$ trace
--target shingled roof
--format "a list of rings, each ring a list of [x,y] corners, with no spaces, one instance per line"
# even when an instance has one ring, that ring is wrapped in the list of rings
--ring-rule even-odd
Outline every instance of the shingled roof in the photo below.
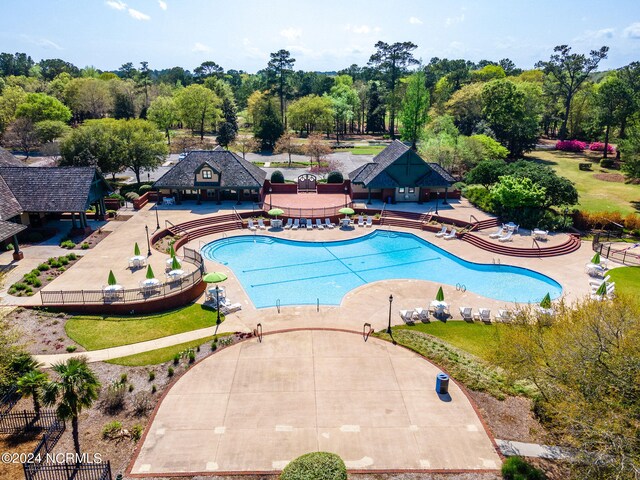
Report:
[[[211,151],[193,151],[175,165],[159,179],[154,184],[154,188],[189,189],[199,188],[195,185],[195,172],[205,163],[215,170],[221,173],[219,186],[223,188],[261,188],[267,175],[264,171],[233,153],[219,147]]]
[[[15,216],[20,214],[23,210],[21,206],[8,186],[2,177],[0,175],[0,221],[5,221]]]
[[[2,241],[13,236],[27,228],[27,226],[25,225],[0,220],[0,241]]]
[[[349,177],[352,183],[358,183],[370,188],[394,188],[407,186],[428,187],[447,187],[456,181],[452,176],[436,163],[425,162],[425,165],[429,167],[424,175],[423,175],[415,181],[415,185],[402,185],[386,171],[387,169],[407,153],[411,153],[410,147],[401,142],[396,140],[373,158],[373,161],[361,166],[349,173]],[[414,157],[420,158],[415,152]]]
[[[95,199],[91,197],[91,191],[94,181],[105,182],[105,190],[110,190],[104,179],[99,175],[94,167],[0,167],[0,175],[24,212],[84,212]]]
[[[19,160],[8,151],[0,147],[0,166],[25,166],[25,164]]]

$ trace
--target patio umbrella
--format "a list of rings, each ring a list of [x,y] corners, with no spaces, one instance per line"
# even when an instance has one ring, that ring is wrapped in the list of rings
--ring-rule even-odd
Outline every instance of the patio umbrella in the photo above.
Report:
[[[551,300],[550,295],[551,294],[547,293],[540,303],[540,307],[546,309],[552,308],[551,307]]]
[[[355,212],[352,208],[348,207],[344,207],[339,210],[339,213],[347,215],[353,215]]]
[[[175,257],[176,255],[173,245],[174,244],[170,245],[170,249],[169,253],[170,257]]]
[[[146,278],[149,279],[154,279],[155,277],[154,273],[150,265],[149,264],[147,270],[146,274]]]
[[[596,291],[595,294],[596,295],[603,297],[604,296],[607,294],[607,285],[606,281],[603,281],[602,283]]]
[[[207,274],[203,277],[203,281],[207,283],[218,283],[223,281],[227,279],[227,275],[221,272],[211,272]]]
[[[134,254],[135,256],[139,256],[141,255],[140,250],[137,241],[134,246]]]
[[[601,260],[600,255],[597,251],[591,260],[591,263],[596,265],[600,264]]]
[[[284,210],[283,210],[279,208],[274,208],[270,210],[269,209],[268,214],[271,216],[275,216],[276,218],[280,215],[284,214]]]
[[[181,265],[178,259],[174,255],[172,258],[171,269],[173,270],[177,270],[181,268]]]
[[[108,285],[116,285],[117,283],[115,276],[112,270],[110,270],[108,278]]]
[[[440,287],[436,295],[436,300],[440,302],[444,301],[444,295],[442,287]]]

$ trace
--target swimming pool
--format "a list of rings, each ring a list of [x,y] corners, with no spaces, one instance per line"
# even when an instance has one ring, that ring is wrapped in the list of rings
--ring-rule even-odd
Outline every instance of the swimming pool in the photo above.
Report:
[[[206,258],[230,267],[257,308],[274,307],[279,299],[280,305],[296,305],[311,304],[338,305],[347,292],[364,284],[387,279],[421,279],[454,286],[459,284],[480,295],[509,302],[539,302],[548,291],[553,299],[561,295],[562,287],[558,282],[537,272],[519,267],[468,262],[410,233],[377,230],[365,236],[337,242],[305,242],[255,235],[230,237],[209,243],[201,249]],[[425,301],[436,294],[424,291]]]

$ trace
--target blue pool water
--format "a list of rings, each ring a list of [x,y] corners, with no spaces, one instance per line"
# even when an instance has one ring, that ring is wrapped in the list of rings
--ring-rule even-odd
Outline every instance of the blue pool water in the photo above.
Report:
[[[562,286],[549,277],[528,269],[505,265],[479,264],[465,261],[412,234],[377,230],[365,236],[349,240],[332,242],[313,242],[295,241],[263,236],[237,236],[214,241],[203,247],[202,252],[205,257],[230,267],[257,308],[276,306],[278,298],[281,305],[321,304],[338,305],[347,292],[364,284],[387,279],[421,279],[454,286],[459,284],[480,295],[509,302],[539,302],[548,291],[553,299],[562,294]],[[435,296],[435,291],[424,291],[425,301]]]

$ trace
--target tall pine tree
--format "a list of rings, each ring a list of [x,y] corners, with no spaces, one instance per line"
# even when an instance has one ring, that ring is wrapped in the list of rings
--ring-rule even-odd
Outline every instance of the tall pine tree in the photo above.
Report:
[[[379,91],[377,82],[371,81],[366,118],[366,131],[374,133],[383,132],[385,129],[384,118],[385,120],[385,108]]]

